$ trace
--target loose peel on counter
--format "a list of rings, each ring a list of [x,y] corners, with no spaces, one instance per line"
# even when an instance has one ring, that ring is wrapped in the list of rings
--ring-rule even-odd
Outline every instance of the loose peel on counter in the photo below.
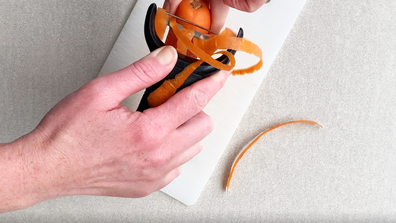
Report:
[[[194,37],[194,30],[184,27],[180,30],[174,17],[170,17],[164,9],[158,7],[155,20],[155,26],[156,32],[159,38],[163,40],[168,22],[172,31],[173,38],[176,38],[176,48],[179,53],[191,56],[190,53],[198,59],[198,61],[193,63],[179,74],[172,80],[167,80],[157,89],[149,95],[148,102],[151,107],[155,107],[163,103],[176,93],[177,89],[182,86],[185,80],[204,62],[218,69],[230,71],[235,67],[236,63],[235,57],[230,53],[224,50],[230,49],[238,51],[242,51],[253,55],[259,58],[259,62],[247,68],[232,71],[232,75],[241,75],[253,72],[259,70],[262,66],[262,51],[257,45],[244,38],[238,38],[233,31],[227,28],[218,35],[209,34],[205,34],[211,37],[207,40]],[[211,57],[216,54],[222,54],[227,56],[230,60],[230,64],[224,64]]]
[[[231,168],[226,187],[227,192],[229,189],[230,183],[236,166],[243,156],[262,136],[271,131],[280,127],[291,124],[302,123],[317,125],[321,127],[323,127],[321,125],[314,121],[306,120],[294,120],[296,121],[292,121],[286,122],[273,126],[261,133],[255,138],[244,148],[241,151],[235,160]]]

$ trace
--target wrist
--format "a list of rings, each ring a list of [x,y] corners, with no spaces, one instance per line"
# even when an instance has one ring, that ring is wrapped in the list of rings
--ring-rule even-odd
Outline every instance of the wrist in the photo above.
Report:
[[[65,147],[64,142],[56,137],[52,138],[39,128],[35,129],[32,133],[20,139],[20,147],[24,148],[24,163],[25,167],[24,173],[26,174],[25,178],[26,182],[29,186],[26,190],[33,204],[48,200],[77,193],[72,187],[73,186],[72,182],[79,177],[79,174],[72,170],[75,166],[72,161],[66,154],[62,153],[62,146]]]
[[[27,199],[25,195],[23,187],[25,186],[20,182],[24,178],[21,174],[19,162],[16,159],[18,152],[13,143],[4,143],[0,145],[0,183],[1,187],[0,194],[0,213],[7,211],[15,210],[19,209],[24,208]]]
[[[80,143],[75,139],[68,136],[63,132],[58,132],[58,130],[50,128],[43,128],[40,126],[22,140],[23,148],[27,148],[31,151],[24,154],[28,155],[26,159],[28,177],[31,185],[29,189],[32,201],[36,203],[60,197],[76,195],[95,195],[99,193],[94,186],[90,187],[92,179],[90,179],[92,170],[85,168],[87,164],[81,158],[82,154],[80,150]]]
[[[25,208],[39,202],[38,198],[32,193],[32,189],[35,183],[33,179],[35,178],[30,169],[33,165],[29,165],[29,158],[32,149],[27,149],[22,142],[22,138],[29,138],[25,136],[11,143],[5,143],[0,145],[0,183],[1,187],[0,196],[0,213],[6,211],[11,211]],[[33,146],[31,143],[29,147]]]
[[[36,130],[10,143],[0,144],[0,184],[2,187],[0,193],[0,213],[6,211],[11,211],[26,208],[43,201],[62,196],[63,192],[62,184],[59,177],[62,170],[54,168],[55,159],[51,155],[51,150],[50,145],[43,135]]]

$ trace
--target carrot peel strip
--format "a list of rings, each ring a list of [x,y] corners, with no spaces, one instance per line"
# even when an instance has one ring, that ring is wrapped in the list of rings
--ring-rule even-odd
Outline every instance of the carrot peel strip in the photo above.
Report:
[[[322,126],[316,122],[315,121],[307,120],[294,120],[296,121],[292,121],[286,122],[273,126],[266,130],[261,133],[248,144],[240,153],[235,160],[231,168],[226,187],[226,191],[229,191],[229,188],[232,177],[236,166],[243,156],[262,136],[271,131],[283,126],[291,124],[302,123],[317,125],[321,127],[322,129]]]
[[[147,100],[150,107],[156,107],[162,104],[166,101],[172,96],[176,93],[177,89],[181,87],[185,81],[194,71],[196,69],[205,61],[200,60],[193,63],[186,67],[183,71],[176,75],[174,79],[165,80],[161,85],[160,87],[159,87],[148,96]]]
[[[230,49],[238,51],[242,51],[253,55],[259,58],[259,62],[252,66],[244,69],[239,69],[232,72],[233,75],[239,75],[243,74],[252,73],[257,70],[261,68],[263,64],[262,59],[262,51],[257,45],[250,41],[244,38],[239,38],[235,36],[230,36],[226,33],[213,37],[213,40],[205,41],[202,47],[204,47],[206,51],[215,50],[214,47],[217,49]]]
[[[185,54],[190,52],[194,55],[212,66],[222,70],[232,70],[234,66],[224,64],[216,60],[211,57],[217,49],[230,49],[238,51],[242,51],[254,55],[260,59],[255,65],[244,69],[233,70],[232,75],[240,75],[254,72],[260,69],[263,65],[261,49],[254,43],[244,38],[238,38],[231,30],[227,28],[219,35],[215,35],[208,40],[203,40],[195,38],[192,38],[192,30],[184,28],[180,30],[175,18],[169,17],[164,9],[160,8],[157,11],[156,19],[155,23],[157,35],[162,39],[164,35],[168,21],[172,31],[170,34],[176,36],[177,42],[176,47],[179,53]]]
[[[167,25],[167,22],[169,18],[168,14],[167,14],[165,9],[159,8],[158,7],[155,19],[155,29],[157,36],[161,39],[163,39],[166,29]]]
[[[187,47],[189,51],[202,60],[216,68],[223,70],[230,70],[234,68],[229,65],[221,63],[221,62],[214,59],[208,54],[206,52],[195,45],[194,45],[185,33],[187,32],[185,29],[181,30],[177,27],[176,19],[174,18],[169,18],[170,22],[170,26],[171,26],[175,35],[178,39],[180,41]]]

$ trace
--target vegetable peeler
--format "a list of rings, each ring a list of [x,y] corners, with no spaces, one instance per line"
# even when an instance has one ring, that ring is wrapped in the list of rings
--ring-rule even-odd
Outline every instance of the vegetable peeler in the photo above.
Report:
[[[174,79],[177,74],[179,73],[192,63],[198,60],[182,54],[178,53],[178,58],[175,66],[169,74],[162,80],[146,89],[136,111],[142,112],[150,107],[147,100],[148,96],[160,86],[165,80]],[[153,2],[149,7],[146,16],[145,20],[144,31],[145,39],[149,49],[151,52],[165,45],[163,41],[157,36],[155,29],[155,20],[157,9],[157,5]],[[176,91],[178,91],[200,80],[210,76],[216,73],[220,70],[206,63],[204,63],[196,69],[186,80],[182,86]],[[216,59],[224,64],[229,64],[229,59],[224,55]],[[243,37],[243,30],[241,27],[236,37]],[[236,51],[232,50],[227,50],[235,56]]]

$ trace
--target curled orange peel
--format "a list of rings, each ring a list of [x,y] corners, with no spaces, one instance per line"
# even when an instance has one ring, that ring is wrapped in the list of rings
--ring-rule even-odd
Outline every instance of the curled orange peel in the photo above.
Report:
[[[219,35],[206,34],[212,37],[207,40],[200,39],[193,37],[193,33],[191,29],[186,28],[180,29],[174,17],[170,17],[164,9],[158,7],[155,20],[155,29],[157,34],[160,39],[163,39],[169,20],[169,26],[178,40],[177,47],[178,52],[185,54],[187,49],[193,53],[194,55],[212,66],[222,70],[231,70],[235,66],[226,65],[210,57],[218,50],[223,50],[230,49],[238,51],[242,51],[253,55],[261,59],[254,65],[245,69],[241,69],[232,71],[233,75],[251,73],[261,68],[263,64],[262,59],[262,51],[257,45],[245,38],[238,38],[233,31],[226,27]]]
[[[165,80],[161,85],[148,96],[147,100],[150,107],[156,107],[162,104],[166,101],[176,93],[177,89],[179,89],[194,70],[198,68],[204,61],[203,60],[199,60],[193,63],[192,63],[183,70],[183,71],[176,75],[174,79]],[[214,54],[221,54],[225,55],[230,58],[230,64],[233,65],[236,63],[235,59],[230,52],[226,51],[220,51]]]
[[[243,156],[262,136],[271,131],[280,127],[291,124],[302,123],[317,125],[321,127],[322,129],[322,126],[316,122],[315,121],[307,120],[294,120],[296,121],[292,121],[286,122],[273,126],[261,133],[248,144],[239,154],[235,160],[231,168],[226,187],[226,191],[229,191],[229,188],[231,180],[235,170],[236,166]]]
[[[177,39],[185,45],[191,53],[205,62],[211,65],[212,66],[222,70],[230,70],[233,68],[231,65],[225,64],[212,58],[212,56],[208,54],[203,50],[195,45],[190,41],[192,40],[188,38],[188,33],[187,29],[183,28],[183,30],[180,30],[176,22],[176,18],[172,17],[168,19],[170,20],[170,25]]]
[[[232,75],[240,75],[254,72],[260,69],[263,65],[261,49],[254,43],[244,38],[237,37],[233,31],[227,28],[218,35],[207,34],[211,37],[206,40],[194,37],[194,30],[179,26],[176,21],[176,18],[170,17],[164,9],[158,7],[155,20],[155,28],[157,36],[161,39],[163,39],[169,22],[169,32],[177,39],[176,48],[179,53],[192,57],[198,58],[198,61],[188,66],[172,80],[167,80],[157,89],[149,95],[148,102],[151,107],[155,107],[163,103],[176,93],[177,89],[182,86],[185,80],[204,62],[218,69],[223,70],[230,71],[235,67],[236,63],[234,55],[225,50],[230,49],[238,51],[242,51],[253,55],[261,59],[254,65],[244,69],[233,70]],[[229,58],[230,62],[229,64],[225,64],[211,57],[216,54],[221,54],[225,55]]]

